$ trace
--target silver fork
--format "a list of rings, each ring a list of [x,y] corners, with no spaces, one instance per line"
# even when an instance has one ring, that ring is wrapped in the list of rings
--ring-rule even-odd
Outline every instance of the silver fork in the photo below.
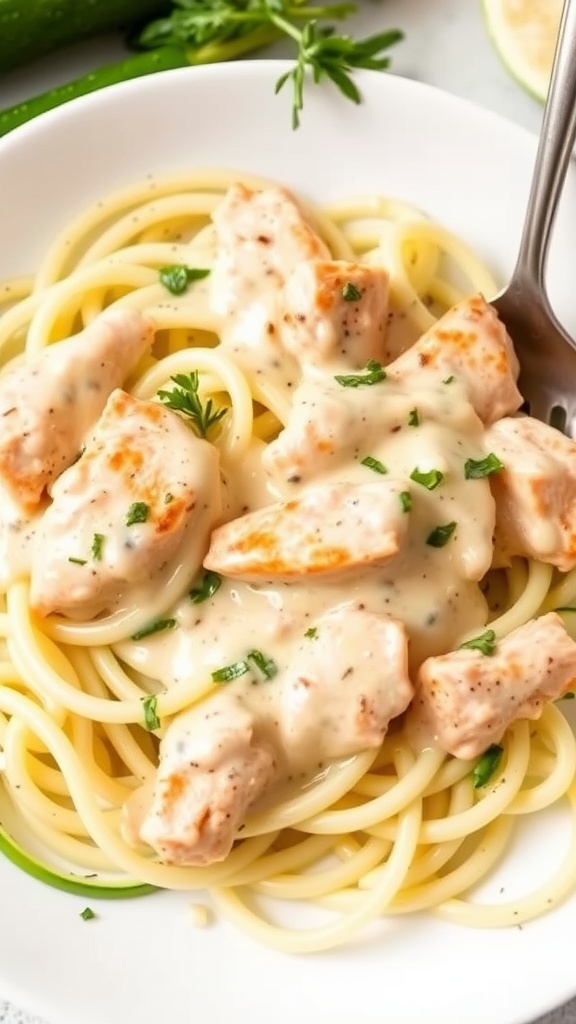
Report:
[[[576,0],[565,0],[548,98],[544,114],[523,231],[516,265],[509,283],[491,302],[509,331],[521,366],[519,387],[531,415],[554,425],[572,437],[576,437],[576,343],[563,328],[552,311],[546,292],[545,273],[549,243],[558,203],[566,176],[576,135]],[[576,282],[576,265],[568,271]]]

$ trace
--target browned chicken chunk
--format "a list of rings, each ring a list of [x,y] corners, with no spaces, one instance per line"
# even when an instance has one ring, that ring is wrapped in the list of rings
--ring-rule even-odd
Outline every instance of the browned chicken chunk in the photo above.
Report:
[[[213,215],[219,246],[219,256],[212,275],[212,305],[216,311],[225,315],[236,313],[240,304],[245,307],[258,299],[261,288],[282,287],[287,278],[302,260],[329,258],[329,250],[306,219],[296,199],[285,188],[271,187],[262,191],[253,191],[239,183],[230,188]]]
[[[496,504],[496,547],[499,562],[507,563],[511,555],[522,555],[553,564],[563,572],[576,567],[576,443],[545,423],[526,416],[501,419],[487,431],[486,442],[504,464],[504,470],[489,479]]]
[[[414,691],[407,673],[407,640],[403,624],[389,617],[345,605],[317,619],[299,645],[287,670],[255,687],[249,673],[174,720],[162,741],[160,763],[147,812],[137,820],[138,836],[154,848],[165,862],[196,866],[221,860],[229,853],[246,813],[272,782],[288,778],[288,772],[312,777],[320,760],[332,761],[380,746],[391,719],[404,712]],[[125,813],[125,833],[129,841],[134,838],[135,805],[127,803]]]
[[[287,671],[282,690],[279,721],[284,745],[293,760],[306,762],[313,750],[322,758],[345,757],[380,745],[391,721],[406,709],[413,695],[413,689],[408,673],[408,643],[404,626],[399,620],[363,609],[344,606],[332,610],[314,622],[310,635],[302,640]]]
[[[480,296],[473,296],[452,308],[411,347],[387,367],[390,377],[407,380],[413,375],[420,387],[427,375],[436,379],[447,378],[453,375],[463,383],[470,401],[481,420],[489,424],[517,410],[523,402],[516,385],[519,368],[511,341],[495,310]]]
[[[170,726],[162,742],[160,763],[154,784],[151,806],[140,828],[140,837],[155,849],[165,862],[184,865],[204,865],[224,859],[230,851],[238,828],[248,808],[276,774],[275,759],[270,749],[255,741],[253,718],[234,697],[226,695],[215,707],[210,700],[201,708],[179,715]]]
[[[100,415],[112,390],[121,385],[141,357],[152,345],[154,326],[137,311],[120,309],[104,312],[82,332],[64,341],[51,345],[38,357],[2,377],[0,381],[0,478],[20,505],[27,507],[36,505],[53,482],[77,457],[85,437]]]
[[[518,628],[497,644],[493,654],[489,656],[476,649],[461,649],[427,659],[420,668],[417,693],[410,713],[416,723],[423,723],[436,744],[442,749],[457,757],[471,759],[482,753],[489,745],[500,741],[506,728],[517,719],[535,719],[539,717],[545,704],[573,689],[576,679],[576,644],[569,636],[560,617],[555,613],[549,613]]]
[[[139,401],[118,390],[113,393],[81,458],[56,481],[53,488],[53,501],[43,517],[32,570],[31,603],[44,616],[55,610],[71,617],[93,617],[144,585],[149,583],[163,570],[185,540],[196,549],[199,568],[211,530],[221,511],[218,451],[208,442],[198,439],[179,417],[156,402]]]
[[[250,581],[272,579],[288,581],[342,573],[348,570],[386,562],[397,554],[407,531],[407,517],[403,512],[400,497],[402,482],[387,480],[375,485],[330,484],[310,489],[297,499],[268,506],[227,523],[215,530],[204,563],[205,567],[226,575]]]
[[[389,281],[387,272],[382,268],[347,262],[314,260],[301,262],[287,281],[284,293],[281,332],[282,343],[301,365],[320,365],[330,362],[358,369],[365,366],[368,360],[382,360],[387,319]]]

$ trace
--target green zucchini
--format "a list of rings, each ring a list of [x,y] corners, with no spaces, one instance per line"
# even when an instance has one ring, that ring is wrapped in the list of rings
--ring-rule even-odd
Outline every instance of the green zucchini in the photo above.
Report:
[[[123,898],[131,898],[150,894],[158,890],[154,886],[124,878],[115,879],[65,874],[43,863],[26,851],[0,826],[0,852],[20,869],[38,880],[55,888],[74,894],[94,898],[118,899]]]
[[[189,62],[184,51],[174,47],[165,47],[158,50],[133,55],[125,60],[99,69],[69,83],[55,88],[0,112],[0,137],[35,117],[68,101],[95,91],[109,85],[161,71],[187,66]],[[4,1],[0,0],[0,8]]]
[[[25,64],[67,45],[104,33],[143,24],[147,19],[166,13],[170,6],[167,0],[0,0],[0,72],[5,72]]]

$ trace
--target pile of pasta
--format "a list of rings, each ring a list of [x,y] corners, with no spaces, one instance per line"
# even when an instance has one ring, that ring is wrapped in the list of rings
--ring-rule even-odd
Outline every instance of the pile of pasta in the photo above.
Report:
[[[559,707],[550,704],[537,722],[518,721],[505,733],[501,763],[487,785],[475,787],[471,765],[433,749],[414,751],[400,721],[390,730],[381,749],[352,756],[315,784],[249,818],[227,860],[202,869],[164,865],[149,850],[128,846],[120,832],[121,808],[129,793],[155,774],[161,732],[170,718],[205,697],[214,683],[193,676],[158,694],[157,711],[162,727],[154,733],[145,728],[143,706],[151,682],[122,662],[114,648],[132,634],[141,609],[78,623],[53,616],[40,622],[29,607],[29,581],[22,577],[2,593],[0,668],[0,815],[5,853],[12,842],[59,877],[78,883],[92,875],[132,892],[144,891],[137,883],[167,889],[208,892],[217,910],[255,939],[288,952],[316,951],[347,942],[378,916],[430,911],[454,922],[486,928],[517,924],[550,910],[576,888],[576,741]],[[225,427],[215,440],[228,460],[241,460],[253,434],[268,442],[276,436],[290,411],[290,398],[262,380],[255,385],[218,345],[217,322],[205,302],[187,302],[185,316],[158,282],[159,267],[175,264],[212,265],[216,248],[211,215],[237,174],[210,171],[147,179],[105,198],[64,228],[50,246],[34,277],[0,284],[0,361],[4,369],[81,329],[113,303],[147,311],[159,326],[153,353],[143,359],[125,388],[139,398],[153,398],[175,373],[200,372],[200,392],[230,406]],[[491,275],[468,247],[406,203],[372,196],[326,210],[307,206],[310,218],[336,258],[376,260],[390,270],[392,309],[405,312],[417,336],[465,294],[497,291]],[[547,807],[565,797],[571,809],[572,837],[554,875],[521,899],[485,906],[470,895],[504,855],[518,819]],[[569,605],[576,596],[576,575],[554,575],[550,566],[515,558],[510,569],[495,571],[485,583],[497,638],[544,611]],[[316,903],[322,912],[315,928],[294,929],[274,924],[275,900]],[[167,608],[177,599],[183,585],[179,578],[161,597]],[[242,176],[248,187],[263,187],[262,180]]]

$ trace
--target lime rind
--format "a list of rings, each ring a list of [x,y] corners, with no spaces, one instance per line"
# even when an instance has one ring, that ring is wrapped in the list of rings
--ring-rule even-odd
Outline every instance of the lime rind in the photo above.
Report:
[[[525,35],[507,20],[506,5],[509,0],[480,0],[488,34],[502,63],[513,79],[538,102],[544,103],[546,99],[556,35],[555,11],[548,9],[539,26],[536,6],[532,14],[535,32],[541,27],[543,42],[540,49],[549,54],[549,60],[535,62],[526,44]],[[558,5],[558,23],[562,6]],[[549,4],[554,4],[555,0],[549,0]]]

